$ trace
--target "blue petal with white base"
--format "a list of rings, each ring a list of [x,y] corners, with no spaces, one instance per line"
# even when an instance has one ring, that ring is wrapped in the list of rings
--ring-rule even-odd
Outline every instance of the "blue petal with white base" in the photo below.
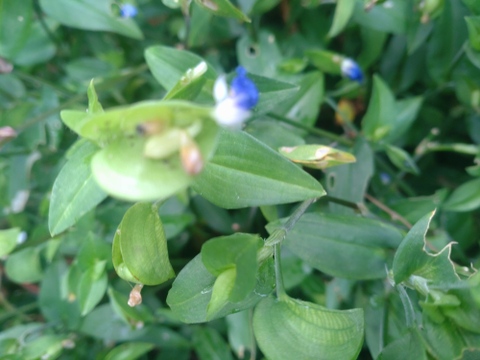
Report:
[[[239,66],[236,70],[237,74],[232,81],[230,89],[228,87],[225,77],[221,76],[216,80],[213,93],[216,103],[213,115],[218,124],[224,127],[235,129],[241,129],[244,122],[251,114],[250,110],[258,103],[259,95],[258,89],[251,79],[247,78],[247,72],[243,67]]]
[[[346,58],[342,60],[341,65],[341,69],[342,75],[348,78],[353,81],[362,82],[363,78],[363,74],[362,71],[357,63],[351,59],[347,58]]]

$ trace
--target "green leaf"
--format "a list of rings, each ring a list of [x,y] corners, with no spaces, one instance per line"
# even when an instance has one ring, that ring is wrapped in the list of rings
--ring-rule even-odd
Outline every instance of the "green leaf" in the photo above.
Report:
[[[463,212],[470,211],[477,209],[480,205],[480,178],[472,180],[466,182],[454,190],[442,206],[442,209],[449,211]]]
[[[43,277],[43,272],[41,264],[40,253],[39,249],[32,247],[28,247],[9,255],[5,264],[5,271],[10,280],[16,283],[22,284],[23,283],[32,283],[40,281]]]
[[[374,172],[373,156],[373,152],[365,139],[359,136],[351,152],[356,157],[356,162],[353,163],[331,168],[324,170],[327,174],[326,185],[326,189],[329,195],[355,203],[362,203],[370,180]],[[332,211],[339,213],[353,213],[353,210],[340,205],[331,203],[329,207]]]
[[[367,27],[378,31],[399,34],[404,34],[406,31],[406,19],[407,13],[406,9],[408,5],[404,0],[391,0],[390,6],[374,6],[370,11],[365,11],[363,5],[364,1],[356,1],[355,12],[354,10],[353,20],[363,27]]]
[[[234,266],[225,270],[218,275],[213,286],[211,299],[208,305],[207,310],[207,320],[212,319],[225,305],[228,301],[233,289],[235,284],[235,280],[237,276],[237,270]],[[246,292],[245,296],[249,294]],[[252,279],[255,281],[255,278]]]
[[[87,90],[88,102],[88,113],[91,114],[97,113],[101,113],[103,112],[103,108],[98,99],[98,96],[95,89],[94,85],[94,81],[92,78],[89,85]]]
[[[164,100],[173,99],[194,100],[200,93],[202,89],[206,82],[206,78],[203,76],[209,68],[205,62],[201,62],[195,67],[187,70],[186,72],[169,92],[165,95]]]
[[[392,163],[400,169],[404,171],[418,175],[420,172],[415,162],[411,156],[404,150],[398,147],[391,145],[385,144],[384,146],[388,157]]]
[[[207,321],[207,307],[211,299],[213,287],[216,279],[205,267],[202,262],[200,254],[193,258],[180,272],[174,282],[167,296],[167,303],[180,321],[187,323],[198,323]],[[273,269],[273,262],[270,260],[263,263],[258,270],[255,289],[248,295],[246,299],[238,303],[227,302],[222,309],[217,312],[211,320],[252,307],[272,291],[275,283]]]
[[[242,21],[251,22],[251,20],[237,8],[228,0],[194,0],[197,4],[210,11],[216,15],[221,16],[231,17]]]
[[[428,43],[427,58],[427,62],[426,67],[430,77],[438,83],[446,82],[452,67],[455,63],[455,58],[463,45],[467,36],[467,29],[464,18],[468,13],[460,1],[445,1],[444,10],[436,22]],[[455,27],[455,33],[449,30]]]
[[[387,142],[392,143],[396,141],[406,134],[417,117],[418,114],[423,103],[423,97],[418,96],[415,97],[404,99],[397,101],[395,107],[396,111],[396,115],[391,125],[391,129],[384,139]]]
[[[231,347],[234,351],[237,357],[240,359],[244,357],[245,351],[252,353],[256,347],[254,340],[253,330],[251,326],[251,315],[250,311],[246,310],[244,311],[229,315],[226,317],[226,321],[228,330],[228,337],[229,343]]]
[[[387,225],[379,221],[356,216],[315,213],[307,213],[298,221],[296,225],[287,235],[284,241],[285,246],[311,266],[332,276],[358,280],[382,278],[386,278],[386,271],[385,266],[388,261],[389,250],[398,246],[403,236],[395,227]],[[271,233],[282,225],[285,219],[267,224],[267,230]]]
[[[280,106],[298,93],[298,86],[288,83],[252,74],[247,75],[255,84],[259,92],[259,100],[253,111],[253,116],[258,116],[278,108]]]
[[[54,236],[60,233],[76,223],[83,215],[92,209],[105,199],[107,195],[104,191],[99,188],[92,175],[90,167],[90,162],[93,155],[98,149],[97,146],[88,141],[80,141],[74,152],[70,154],[70,158],[61,170],[54,183],[50,202],[48,224],[51,235]]]
[[[310,198],[323,196],[325,192],[319,183],[312,177],[292,163],[274,151],[247,134],[242,132],[222,131],[217,150],[214,156],[200,175],[196,177],[193,187],[198,193],[216,205],[229,209],[251,206],[267,205],[294,202]]]
[[[197,328],[193,335],[193,344],[194,348],[199,360],[233,360],[233,358],[227,343],[226,343],[222,337],[215,329],[207,327]]]
[[[127,211],[120,224],[114,239],[113,252],[112,256],[115,269],[120,276],[119,268],[123,267],[127,268],[137,282],[146,285],[157,285],[162,283],[175,276],[174,272],[169,261],[166,240],[161,221],[159,216],[157,207],[148,203],[137,203]]]
[[[211,239],[204,244],[201,251],[202,261],[209,272],[216,276],[221,276],[224,272],[234,270],[233,277],[229,274],[229,278],[233,279],[234,283],[228,294],[228,299],[233,302],[238,302],[244,299],[255,287],[255,280],[257,269],[257,251],[262,245],[262,241],[260,237],[256,235],[237,233],[232,235],[219,237]]]
[[[396,284],[407,281],[411,275],[425,279],[428,284],[435,285],[455,284],[461,281],[455,271],[454,264],[450,261],[451,244],[447,245],[438,254],[431,254],[426,251],[425,237],[432,218],[435,212],[431,212],[418,221],[410,230],[398,248],[394,258],[392,269],[393,273],[393,277]],[[414,277],[414,280],[423,281]]]
[[[25,1],[14,1],[2,0],[0,3],[0,56],[4,57],[11,60],[14,60],[16,56],[25,46],[30,36],[33,17],[33,7],[31,2]]]
[[[473,49],[477,51],[480,51],[480,16],[466,16],[465,19],[468,28],[470,44]]]
[[[21,228],[10,228],[12,229],[8,229],[0,230],[0,257],[2,257],[9,254],[16,246],[21,232]]]
[[[52,263],[47,269],[40,285],[39,300],[39,304],[42,314],[49,322],[54,323],[65,324],[69,329],[77,328],[81,318],[80,309],[77,302],[72,302],[68,300],[68,294],[65,293],[65,278],[67,271],[67,266],[63,260]]]
[[[136,39],[142,39],[143,36],[141,31],[134,20],[113,15],[111,4],[107,1],[87,0],[40,0],[40,5],[45,13],[59,22],[64,25],[85,30],[102,31],[107,31],[116,33]]]
[[[150,343],[138,342],[128,342],[130,343],[125,343],[117,346],[108,352],[104,359],[105,360],[133,360],[137,359],[143,355],[147,353],[154,348],[154,345]]]
[[[274,110],[274,112],[294,121],[310,126],[314,125],[317,119],[324,96],[324,78],[323,73],[316,71],[303,75],[296,83],[300,88],[293,94],[278,103]]]
[[[407,354],[409,358],[421,360],[426,360],[428,359],[425,348],[423,344],[420,336],[416,330],[410,329],[407,334],[403,335],[387,345],[378,356],[377,360],[403,360]]]
[[[288,298],[281,301],[268,297],[258,304],[254,313],[253,324],[255,336],[261,350],[268,358],[277,360],[290,359],[318,360],[337,359],[355,359],[362,348],[364,323],[362,309],[356,309],[341,311],[328,309],[315,304]]]
[[[333,19],[333,22],[327,36],[331,38],[336,36],[344,29],[353,13],[355,6],[356,1],[352,0],[339,0],[336,5],[335,12]]]
[[[370,138],[373,140],[379,140],[392,130],[393,125],[397,112],[396,113],[395,99],[391,91],[382,79],[377,74],[374,77],[373,93],[369,102],[368,109],[362,120],[362,129],[366,137]]]
[[[78,300],[80,307],[82,316],[84,316],[94,309],[97,304],[101,301],[106,291],[108,283],[107,275],[105,271],[106,260],[96,264],[86,271],[82,273],[78,286]]]
[[[194,68],[204,61],[201,57],[190,52],[182,50],[175,49],[171,47],[163,46],[155,46],[145,49],[145,58],[150,69],[150,70],[155,78],[167,91],[171,91],[182,78],[188,70]],[[216,80],[216,72],[210,65],[204,75],[207,79]]]
[[[30,342],[25,345],[20,352],[21,358],[26,359],[36,359],[40,358],[54,359],[58,357],[62,352],[63,348],[62,344],[66,337],[67,336],[53,335],[43,335]]]
[[[278,70],[277,68],[283,59],[277,44],[275,37],[272,33],[265,31],[261,31],[258,35],[257,39],[252,38],[246,34],[239,39],[236,46],[238,62],[241,65],[250,73],[261,75],[270,78],[275,78]]]

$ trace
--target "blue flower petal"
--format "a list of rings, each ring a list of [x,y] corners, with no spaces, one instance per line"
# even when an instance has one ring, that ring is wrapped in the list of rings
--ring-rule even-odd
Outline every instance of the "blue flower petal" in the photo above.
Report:
[[[357,63],[351,59],[347,58],[345,58],[341,63],[341,71],[343,75],[351,80],[359,82],[362,82],[363,78],[363,74],[362,71]]]
[[[257,103],[259,98],[259,93],[257,88],[253,81],[248,78],[246,70],[240,66],[236,70],[237,76],[232,80],[231,87],[231,96],[235,102],[238,107],[245,110],[249,110],[253,108]]]
[[[133,5],[128,3],[126,4],[121,5],[120,10],[120,16],[123,18],[131,18],[136,16],[138,12],[136,7]]]

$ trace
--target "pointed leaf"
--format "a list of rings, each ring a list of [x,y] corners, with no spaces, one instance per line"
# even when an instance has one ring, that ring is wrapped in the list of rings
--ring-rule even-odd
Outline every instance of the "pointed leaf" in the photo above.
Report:
[[[453,264],[450,259],[451,244],[448,245],[437,254],[431,254],[426,251],[425,237],[432,218],[435,212],[431,212],[418,221],[410,230],[398,248],[394,258],[392,269],[395,283],[400,283],[407,280],[412,274],[425,279],[429,283],[436,285],[454,284],[460,281]]]
[[[374,77],[373,93],[369,103],[367,112],[363,118],[362,123],[362,128],[365,135],[374,140],[378,140],[384,137],[392,128],[396,115],[395,99],[391,91],[383,80],[376,74]]]
[[[92,209],[105,199],[107,195],[97,184],[93,177],[90,167],[90,161],[95,152],[98,151],[98,147],[88,141],[80,141],[79,146],[75,148],[75,152],[70,154],[70,158],[64,166],[55,181],[52,191],[49,210],[49,219],[48,224],[51,235],[53,236],[60,233],[76,223],[83,215]]]
[[[142,39],[143,35],[140,29],[134,20],[113,15],[111,4],[105,1],[91,0],[41,0],[40,4],[44,12],[49,16],[64,25],[85,30],[104,31],[109,31],[137,39]]]
[[[327,36],[331,38],[336,36],[344,29],[353,13],[355,6],[356,1],[352,0],[338,0],[337,3],[333,20],[333,22]]]
[[[228,0],[195,0],[196,3],[206,9],[212,12],[216,15],[221,16],[231,17],[243,21],[250,22],[251,20],[237,8]]]
[[[195,180],[193,187],[197,192],[208,200],[219,206],[226,208],[239,208],[251,206],[267,205],[293,202],[323,196],[325,192],[319,183],[311,176],[274,151],[247,134],[242,132],[222,131],[216,153],[204,170]]]
[[[186,323],[198,323],[207,321],[207,307],[212,297],[212,290],[216,279],[204,266],[201,259],[201,255],[197,255],[194,259],[189,262],[180,272],[174,282],[167,296],[167,303],[178,318],[180,320]],[[272,291],[275,283],[273,269],[273,264],[270,260],[263,263],[258,270],[255,289],[242,301],[238,303],[233,303],[229,301],[224,304],[223,308],[216,313],[213,318],[218,318],[252,307]]]
[[[228,293],[228,299],[233,302],[237,302],[242,300],[255,288],[255,280],[257,269],[257,251],[262,245],[262,241],[259,236],[250,234],[236,233],[236,234],[214,238],[206,242],[202,247],[201,253],[202,257],[202,261],[209,272],[216,276],[220,276],[225,272],[234,269],[233,279],[234,283]]]
[[[171,47],[163,46],[154,46],[146,49],[145,52],[145,58],[150,69],[150,70],[157,81],[168,91],[172,90],[177,83],[181,80],[187,70],[195,67],[204,61],[201,57],[190,52],[182,50],[175,49]],[[210,65],[204,75],[207,79],[216,80],[216,72]]]
[[[454,190],[442,206],[443,210],[462,212],[471,211],[480,207],[480,178],[466,182]]]

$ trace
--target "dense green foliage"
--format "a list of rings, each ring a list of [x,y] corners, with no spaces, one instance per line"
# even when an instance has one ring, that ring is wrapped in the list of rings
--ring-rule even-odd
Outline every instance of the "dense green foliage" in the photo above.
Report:
[[[480,359],[480,209],[480,3],[476,0],[138,0],[130,3],[101,0],[0,0],[0,283],[0,359],[223,359],[427,360]]]

